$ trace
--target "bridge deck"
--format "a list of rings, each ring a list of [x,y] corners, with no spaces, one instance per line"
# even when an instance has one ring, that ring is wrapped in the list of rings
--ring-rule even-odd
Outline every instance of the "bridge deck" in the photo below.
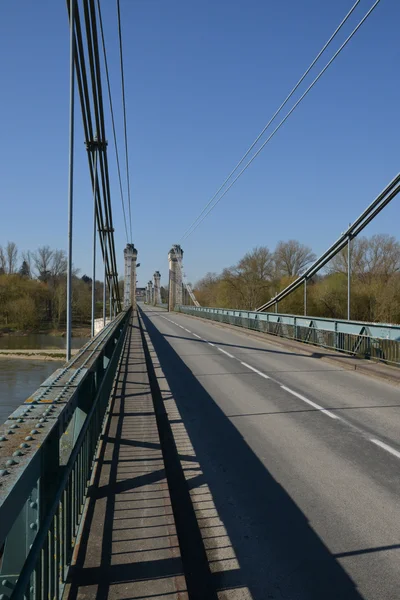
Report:
[[[185,582],[161,448],[140,331],[136,316],[130,325],[109,410],[109,417],[97,458],[97,464],[92,480],[80,542],[76,551],[65,596],[68,600],[97,598],[106,599],[168,598],[183,600],[187,598]]]
[[[205,321],[146,307],[139,323],[134,320],[128,336],[86,510],[86,518],[71,574],[66,599],[123,599],[260,600],[286,598],[293,600],[366,600],[398,598],[400,578],[398,570],[399,538],[398,500],[400,485],[398,476],[400,412],[398,387],[303,353],[301,349],[292,348]]]

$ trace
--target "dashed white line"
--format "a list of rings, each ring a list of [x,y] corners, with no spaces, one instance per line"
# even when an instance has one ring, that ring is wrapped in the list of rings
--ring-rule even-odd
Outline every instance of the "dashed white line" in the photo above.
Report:
[[[400,452],[396,450],[390,446],[385,443],[380,441],[380,440],[374,438],[370,438],[370,441],[398,458],[400,458]]]
[[[321,412],[333,419],[342,420],[341,418],[321,406],[289,388],[281,384],[277,381],[273,379],[281,388]],[[400,452],[389,445],[375,438],[369,438],[370,442],[383,449],[394,456],[400,459]],[[270,377],[247,363],[240,361],[242,365],[266,379],[271,379]],[[161,317],[179,327],[199,339],[204,339],[197,334],[190,331],[177,323],[166,317]],[[222,348],[217,347],[218,350],[233,359],[237,358]],[[211,342],[207,342],[209,346],[215,347],[215,345]]]
[[[287,387],[283,385],[279,386],[289,393],[293,395],[312,406],[318,410],[325,414],[331,418],[336,419],[340,419],[339,417],[329,411],[325,409],[321,406],[315,403]]]
[[[229,357],[234,359],[235,357],[233,355],[221,348],[217,347],[218,350],[223,353]]]
[[[244,362],[240,361],[241,362],[239,363],[248,368],[256,373],[266,379],[270,379],[270,377],[265,374],[257,369],[248,364]]]

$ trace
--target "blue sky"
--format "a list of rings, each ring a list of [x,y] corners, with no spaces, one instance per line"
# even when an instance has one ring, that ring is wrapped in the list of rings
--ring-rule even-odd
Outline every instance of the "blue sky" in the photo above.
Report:
[[[167,281],[167,253],[202,209],[353,4],[353,0],[320,1],[224,0],[121,0],[123,27],[134,242],[139,251],[139,283],[144,285],[157,269]],[[234,263],[247,251],[260,244],[273,248],[280,239],[298,239],[320,254],[399,171],[400,83],[399,79],[400,45],[398,34],[400,3],[396,0],[382,0],[376,10],[290,119],[208,218],[183,245],[186,272],[190,281]],[[68,25],[65,2],[22,0],[0,4],[0,73],[1,79],[0,142],[0,245],[13,239],[23,251],[45,244],[60,248],[67,248],[68,115]],[[84,274],[91,271],[92,202],[79,107],[77,112],[74,232],[74,261]],[[102,0],[119,141],[123,151],[122,119],[115,1]],[[117,180],[111,128],[107,126],[119,271],[123,273],[123,249],[126,242]],[[399,236],[400,203],[396,199],[365,232],[385,232]],[[327,56],[327,60],[370,6],[373,0],[363,0]]]

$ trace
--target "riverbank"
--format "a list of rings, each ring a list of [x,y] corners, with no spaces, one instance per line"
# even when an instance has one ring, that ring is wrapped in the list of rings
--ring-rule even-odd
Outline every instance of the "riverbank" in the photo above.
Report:
[[[63,361],[65,358],[65,350],[51,349],[47,350],[41,349],[14,349],[10,350],[4,349],[0,349],[0,358],[7,359],[22,359],[29,360],[36,359],[34,360],[53,361]],[[72,349],[71,352],[72,356],[78,353],[80,349]]]

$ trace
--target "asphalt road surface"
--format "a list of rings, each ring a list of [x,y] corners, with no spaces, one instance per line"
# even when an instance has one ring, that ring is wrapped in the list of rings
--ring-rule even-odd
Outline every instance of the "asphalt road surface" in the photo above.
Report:
[[[223,587],[248,591],[231,598],[306,600],[394,600],[400,597],[400,388],[338,367],[334,364],[288,350],[281,346],[199,319],[144,306],[143,320],[178,408],[215,506],[235,555],[236,569],[224,572]]]

